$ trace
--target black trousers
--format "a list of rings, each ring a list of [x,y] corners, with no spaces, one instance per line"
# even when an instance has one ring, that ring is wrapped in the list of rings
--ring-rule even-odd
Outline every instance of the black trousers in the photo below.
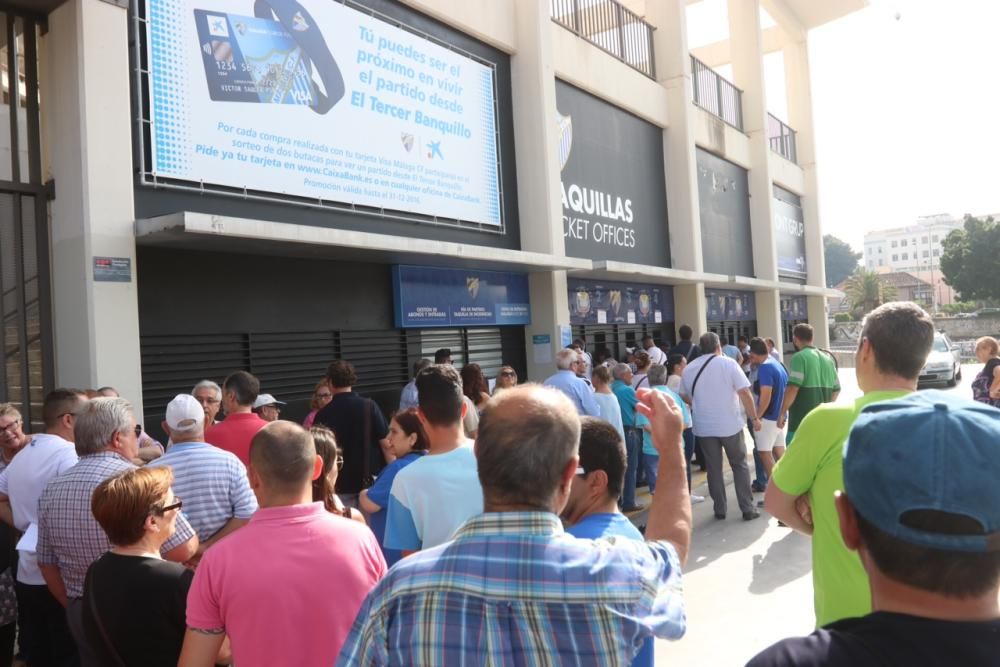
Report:
[[[19,646],[31,667],[75,667],[78,663],[76,646],[68,627],[65,608],[51,595],[46,585],[32,585],[16,582],[15,587],[18,603],[18,617],[20,629]]]

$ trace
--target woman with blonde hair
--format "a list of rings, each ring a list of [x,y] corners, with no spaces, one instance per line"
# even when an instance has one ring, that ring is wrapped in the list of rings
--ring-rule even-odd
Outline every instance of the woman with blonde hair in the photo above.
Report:
[[[316,384],[311,400],[310,407],[310,411],[305,418],[303,422],[303,427],[308,430],[312,427],[317,413],[332,400],[333,394],[331,386],[326,377]]]
[[[988,336],[977,339],[975,350],[977,358],[980,362],[984,363],[984,367],[976,377],[972,384],[973,399],[1000,408],[1000,345],[996,339]]]

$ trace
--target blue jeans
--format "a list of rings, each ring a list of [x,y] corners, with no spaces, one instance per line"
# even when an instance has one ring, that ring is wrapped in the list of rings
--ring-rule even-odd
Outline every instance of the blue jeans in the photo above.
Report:
[[[639,453],[642,446],[642,435],[641,430],[625,427],[625,438],[627,462],[624,486],[622,493],[621,503],[623,507],[634,507],[636,503],[635,498],[635,494],[638,466]]]
[[[651,494],[655,493],[659,460],[659,455],[653,455],[643,452],[643,466],[649,488]]]
[[[690,493],[691,485],[691,459],[693,455],[695,447],[695,437],[693,433],[693,428],[686,428],[683,432],[684,451],[685,457],[687,476],[688,487]]]

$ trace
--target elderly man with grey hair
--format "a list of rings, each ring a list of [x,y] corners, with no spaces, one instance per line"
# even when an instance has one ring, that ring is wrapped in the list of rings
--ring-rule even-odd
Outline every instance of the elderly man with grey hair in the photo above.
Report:
[[[543,384],[563,392],[573,403],[580,415],[600,417],[600,409],[593,395],[593,391],[589,384],[578,376],[576,370],[582,369],[584,362],[578,351],[571,348],[566,348],[559,351],[556,356],[557,372],[545,380]]]
[[[209,428],[217,423],[216,418],[220,410],[223,394],[222,390],[219,384],[209,379],[204,379],[196,384],[192,390],[191,394],[203,408],[205,417],[204,420],[204,429],[206,432]]]
[[[91,497],[97,486],[107,478],[136,467],[132,462],[138,451],[138,438],[141,428],[136,422],[130,403],[124,399],[101,397],[82,403],[75,416],[74,445],[80,460],[77,464],[51,481],[41,496],[38,504],[37,559],[44,580],[54,597],[67,608],[67,620],[81,655],[82,665],[97,664],[89,654],[87,640],[83,633],[81,601],[85,576],[90,565],[112,547],[107,536],[92,514]],[[161,553],[168,560],[183,562],[191,558],[197,550],[198,538],[186,519],[181,515],[177,518],[175,534],[163,545]]]
[[[463,523],[450,542],[420,552],[397,563],[370,594],[358,614],[337,664],[343,667],[364,664],[416,664],[498,664],[510,661],[510,656],[543,656],[553,664],[621,665],[630,663],[648,637],[678,639],[686,628],[679,571],[689,548],[691,519],[681,441],[682,419],[680,409],[664,393],[640,391],[640,410],[650,419],[654,441],[661,455],[662,489],[653,499],[644,543],[628,539],[584,540],[566,536],[558,516],[566,505],[574,478],[592,472],[580,467],[579,448],[581,421],[572,402],[563,393],[533,384],[507,390],[492,400],[482,419],[475,449],[486,512]]]
[[[625,480],[619,505],[623,512],[632,512],[644,509],[645,505],[638,505],[635,498],[643,431],[636,419],[636,409],[638,397],[632,384],[633,374],[629,364],[619,363],[612,370],[613,382],[610,389],[619,401],[623,425],[627,460]]]
[[[761,425],[756,416],[756,407],[750,390],[751,386],[739,363],[723,354],[719,336],[711,332],[702,335],[698,343],[703,355],[689,363],[683,372],[680,393],[691,407],[694,435],[699,439],[706,463],[709,489],[714,505],[715,518],[721,520],[727,517],[727,499],[722,466],[722,452],[726,454],[733,472],[733,482],[744,521],[756,519],[761,514],[755,509],[747,461],[747,449],[743,437],[743,430],[746,424],[740,403],[746,415],[754,415],[753,428],[758,431]]]

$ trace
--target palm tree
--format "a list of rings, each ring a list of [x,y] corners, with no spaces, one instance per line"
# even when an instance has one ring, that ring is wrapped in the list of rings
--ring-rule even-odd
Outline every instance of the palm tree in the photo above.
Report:
[[[881,305],[894,299],[897,294],[896,287],[882,282],[880,274],[874,271],[869,271],[859,267],[855,273],[849,279],[846,285],[847,298],[853,311],[860,315],[866,314]]]

